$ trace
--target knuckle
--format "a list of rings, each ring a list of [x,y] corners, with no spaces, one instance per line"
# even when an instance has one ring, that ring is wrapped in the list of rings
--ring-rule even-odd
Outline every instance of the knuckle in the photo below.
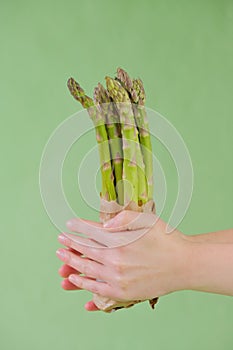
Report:
[[[115,282],[117,285],[117,287],[120,291],[125,292],[127,291],[128,287],[128,282],[127,280],[122,273],[117,273],[115,277]]]
[[[116,273],[114,279],[116,284],[118,288],[121,288],[122,280],[123,278],[121,274],[120,273]]]
[[[115,254],[111,256],[111,261],[110,259],[109,265],[114,269],[119,265],[120,261],[119,257]]]
[[[116,267],[114,267],[117,274],[122,278],[122,276],[123,276],[126,269],[126,266],[121,262],[120,262],[116,265],[114,266]]]
[[[111,261],[112,265],[116,267],[117,266],[121,264],[124,258],[123,254],[123,250],[122,247],[117,247],[119,248],[115,248],[113,252],[112,250],[111,257]]]

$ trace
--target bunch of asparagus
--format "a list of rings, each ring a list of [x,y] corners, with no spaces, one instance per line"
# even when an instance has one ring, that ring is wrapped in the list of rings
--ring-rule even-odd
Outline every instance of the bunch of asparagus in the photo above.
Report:
[[[88,113],[94,124],[96,133],[96,139],[98,143],[101,171],[102,183],[102,187],[100,195],[100,219],[103,223],[124,209],[145,212],[155,213],[155,205],[153,199],[153,164],[151,140],[145,106],[145,93],[142,81],[139,79],[131,79],[125,70],[118,68],[116,79],[106,76],[106,90],[100,82],[94,90],[94,99],[87,96],[81,86],[72,78],[69,79],[67,85],[73,97],[81,103],[83,107],[87,109]],[[131,306],[143,300],[122,302],[107,299],[98,295],[94,295],[94,301],[97,306],[104,311],[108,312],[114,309]],[[153,309],[158,298],[154,298],[149,301]]]

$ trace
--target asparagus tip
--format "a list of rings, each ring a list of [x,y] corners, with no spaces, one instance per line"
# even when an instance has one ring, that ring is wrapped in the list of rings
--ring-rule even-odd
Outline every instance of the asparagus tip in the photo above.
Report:
[[[133,86],[133,84],[132,80],[129,75],[125,70],[121,68],[117,68],[117,78],[123,85],[126,90],[130,93]]]
[[[75,81],[75,79],[71,77],[71,78],[68,79],[67,84],[69,90],[71,94],[75,99],[81,103],[84,108],[88,108],[94,105],[93,101],[89,96],[85,95],[85,92],[77,81]]]
[[[69,90],[73,96],[77,93],[78,90],[79,94],[84,94],[84,91],[79,84],[74,78],[70,77],[67,82],[67,85]]]

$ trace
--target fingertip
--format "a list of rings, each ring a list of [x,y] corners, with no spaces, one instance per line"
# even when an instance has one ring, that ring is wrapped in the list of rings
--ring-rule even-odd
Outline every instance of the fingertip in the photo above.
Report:
[[[84,308],[88,311],[99,311],[99,310],[96,305],[95,305],[93,301],[88,301],[84,306]]]
[[[66,289],[66,281],[64,280],[62,280],[60,284],[63,289]]]
[[[67,242],[67,238],[65,237],[64,233],[60,233],[58,236],[58,239],[59,243],[63,244],[63,245]]]
[[[66,265],[62,265],[58,270],[58,275],[59,273],[60,277],[65,278],[66,277],[66,273],[65,268]]]
[[[66,225],[68,229],[72,229],[73,228],[74,220],[75,219],[71,219],[67,221],[66,224]]]
[[[114,222],[112,219],[108,221],[103,224],[103,228],[114,228]]]
[[[61,282],[61,288],[64,290],[70,290],[71,289],[70,284],[70,283],[67,279],[63,279]]]
[[[61,243],[61,239],[62,233],[60,233],[57,237],[58,242]]]
[[[63,281],[62,279],[61,286],[62,288],[67,291],[78,290],[80,290],[80,288],[79,288],[73,284],[66,278]]]
[[[71,231],[75,231],[77,227],[77,225],[78,225],[82,222],[83,222],[87,221],[81,218],[77,217],[75,218],[69,219],[66,223],[67,228],[71,230]]]
[[[92,310],[91,309],[90,306],[90,302],[87,302],[84,306],[84,308],[88,311]]]

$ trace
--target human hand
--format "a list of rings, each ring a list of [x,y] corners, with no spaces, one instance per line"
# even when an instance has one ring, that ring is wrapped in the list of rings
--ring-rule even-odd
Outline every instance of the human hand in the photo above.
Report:
[[[65,278],[62,283],[63,288],[67,290],[76,289],[85,289],[94,293],[108,297],[115,300],[142,300],[150,299],[170,293],[174,291],[187,288],[187,284],[188,278],[187,274],[188,250],[188,242],[183,234],[176,230],[169,234],[166,234],[166,223],[159,219],[155,223],[155,216],[151,214],[138,213],[126,210],[117,215],[111,222],[108,222],[108,227],[104,228],[102,224],[82,219],[73,219],[68,222],[68,226],[71,231],[87,234],[90,238],[82,238],[76,235],[64,233],[59,236],[59,242],[65,245],[69,249],[58,249],[58,256],[65,264],[60,270],[60,275]],[[108,242],[114,232],[119,233],[130,228],[132,233],[143,227],[148,227],[148,231],[138,239],[133,242],[126,245],[113,248],[103,248],[99,243],[103,244],[103,238],[107,236]],[[85,305],[87,310],[97,310],[92,301]],[[89,239],[95,237],[95,243]],[[100,283],[98,280],[105,281]]]

